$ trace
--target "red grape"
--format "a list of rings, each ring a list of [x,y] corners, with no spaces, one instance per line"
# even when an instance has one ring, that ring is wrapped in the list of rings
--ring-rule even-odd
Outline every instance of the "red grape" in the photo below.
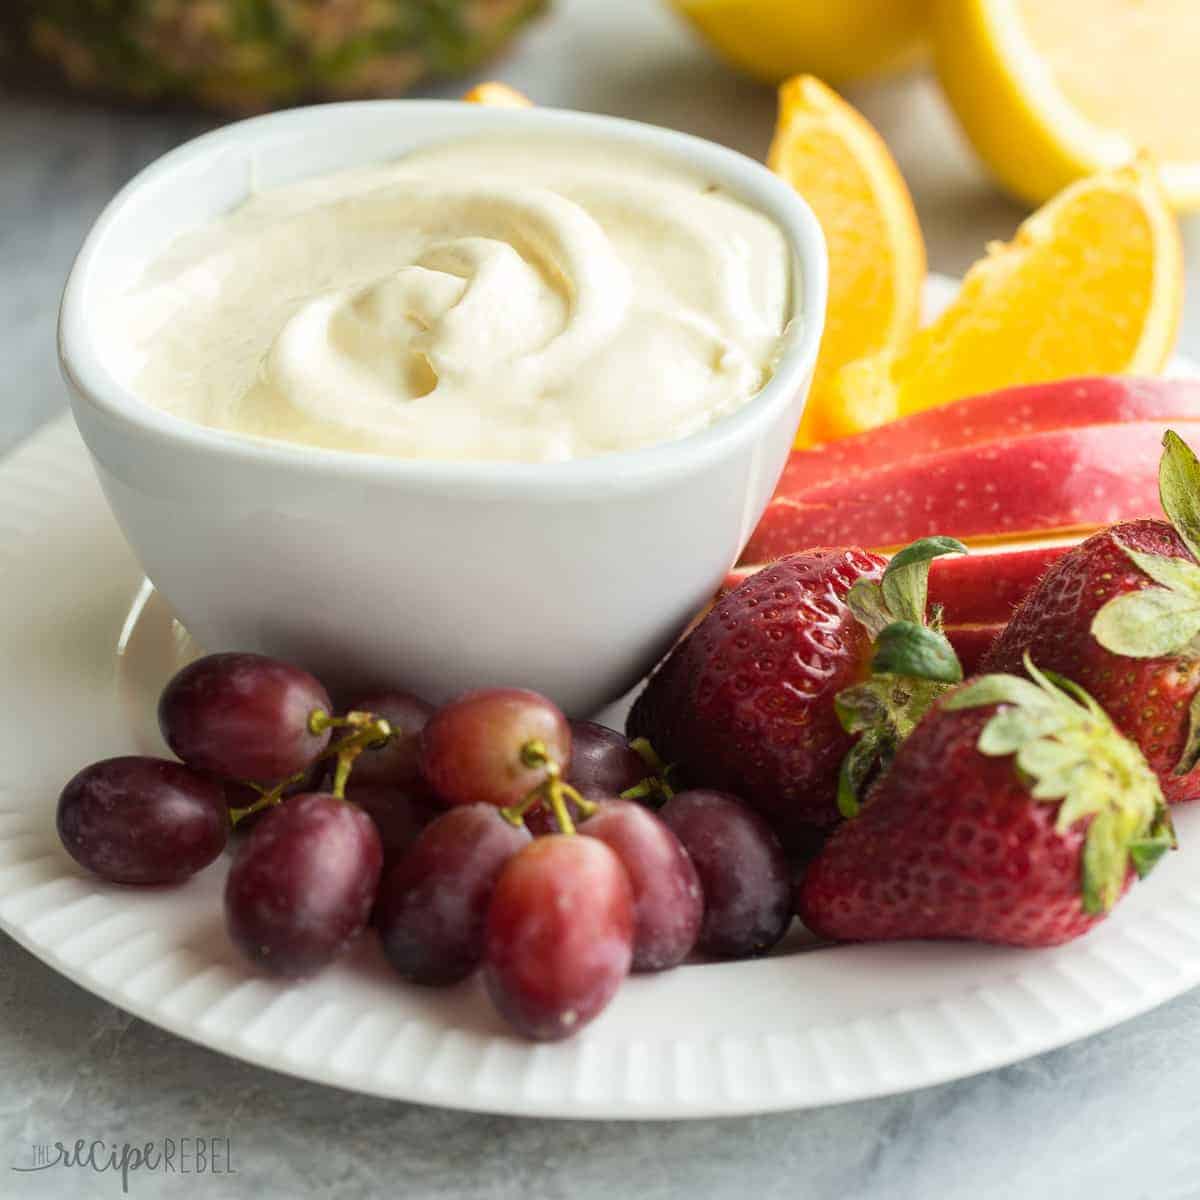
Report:
[[[173,761],[128,755],[98,762],[77,773],[64,787],[57,806],[57,830],[65,848],[80,865],[111,882],[130,884],[163,884],[183,881],[215,860],[226,846],[230,825],[221,784],[216,780]]]
[[[372,782],[361,782],[354,775],[346,789],[346,798],[358,805],[371,817],[379,833],[384,859],[384,871],[406,854],[426,826],[446,810],[433,799],[424,788]]]
[[[634,936],[633,971],[654,971],[676,966],[690,953],[697,940],[703,919],[704,899],[696,869],[678,837],[654,813],[631,801],[614,799],[602,804],[600,811],[580,825],[579,833],[601,840],[615,852],[629,876],[634,898]]]
[[[435,710],[432,705],[404,691],[385,690],[367,693],[349,707],[350,711],[367,712],[387,720],[392,728],[392,735],[381,745],[369,746],[359,755],[354,764],[354,777],[357,783],[391,783],[407,786],[417,784],[421,779],[419,757],[421,731]]]
[[[293,797],[269,812],[243,843],[226,881],[225,904],[227,927],[234,942],[250,961],[269,974],[299,978],[321,969],[340,953],[366,925],[375,897],[383,860],[379,836],[370,817],[357,807],[329,793],[308,793]]]
[[[599,839],[558,834],[536,839],[506,864],[497,884],[487,913],[484,960],[484,983],[499,1012],[521,1033],[536,1040],[558,1040],[577,1032],[604,1009],[629,971],[632,959],[634,923],[633,892],[628,876],[616,855]]]
[[[283,779],[306,769],[328,744],[331,732],[313,733],[308,722],[313,711],[331,712],[330,697],[316,678],[299,668],[259,655],[244,653],[221,653],[202,658],[182,669],[168,684],[159,701],[158,714],[160,729],[173,752],[190,765],[227,778],[248,780]]]
[[[570,759],[571,737],[567,719],[548,699],[532,691],[496,688],[471,691],[437,711],[422,731],[421,762],[424,777],[439,799],[449,806],[481,802],[503,807],[517,804],[549,777],[546,765],[527,765],[522,756],[526,746],[540,742],[550,760],[565,772]]]
[[[381,887],[375,918],[386,956],[401,975],[423,985],[455,984],[476,969],[482,959],[485,917],[496,882],[506,863],[530,841],[527,831],[506,821],[493,805],[477,804],[458,807],[444,813],[424,830],[406,855],[388,872]]]
[[[587,799],[617,796],[641,782],[653,773],[639,754],[620,733],[592,721],[571,721],[571,758],[567,781]]]
[[[743,958],[765,953],[782,938],[792,920],[790,869],[779,841],[761,816],[727,793],[708,790],[694,790],[674,795],[658,813],[688,850],[702,885],[705,901],[704,918],[696,948],[716,957]]]

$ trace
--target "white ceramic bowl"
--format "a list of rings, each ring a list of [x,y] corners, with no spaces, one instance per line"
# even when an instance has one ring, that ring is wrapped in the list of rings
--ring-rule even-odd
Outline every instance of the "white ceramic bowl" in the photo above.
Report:
[[[796,193],[756,162],[705,141],[637,123],[551,110],[500,110],[453,102],[396,101],[332,105],[289,111],[228,126],[182,146],[143,171],[110,204],[91,231],[67,283],[60,323],[60,356],[77,420],[113,512],[148,575],[204,648],[256,650],[304,663],[336,687],[351,680],[396,681],[438,701],[470,686],[509,684],[541,689],[574,715],[588,714],[626,691],[646,672],[718,583],[750,534],[778,478],[810,384],[826,307],[826,257],[819,225]],[[137,399],[109,368],[93,317],[177,234],[226,213],[257,187],[278,185],[318,173],[393,159],[422,144],[488,133],[549,133],[648,147],[704,170],[718,185],[770,216],[784,232],[793,255],[795,313],[774,378],[746,407],[701,433],[653,448],[566,463],[534,464],[411,461],[256,440],[184,422]]]

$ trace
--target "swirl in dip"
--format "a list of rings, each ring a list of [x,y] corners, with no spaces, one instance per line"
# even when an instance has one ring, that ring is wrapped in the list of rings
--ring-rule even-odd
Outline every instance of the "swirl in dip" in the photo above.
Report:
[[[767,217],[719,191],[682,165],[623,145],[529,137],[460,141],[412,153],[398,162],[258,193],[230,216],[179,239],[107,313],[107,336],[119,371],[142,400],[196,423],[264,438],[401,457],[527,461],[565,460],[649,446],[698,431],[745,404],[768,379],[792,303],[789,256],[782,233]]]

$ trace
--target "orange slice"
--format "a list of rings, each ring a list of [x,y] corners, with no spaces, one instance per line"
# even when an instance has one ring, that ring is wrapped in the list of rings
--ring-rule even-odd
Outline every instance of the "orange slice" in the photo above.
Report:
[[[772,85],[803,70],[840,84],[903,68],[920,58],[926,43],[930,0],[700,0],[672,0],[673,5],[728,63]]]
[[[465,93],[462,99],[467,102],[493,107],[516,108],[533,107],[533,102],[521,92],[501,82],[489,81],[477,85]]]
[[[830,387],[836,373],[845,363],[899,346],[917,326],[925,269],[925,248],[910,195],[896,164],[882,139],[862,115],[821,82],[810,76],[799,76],[781,86],[778,124],[768,158],[769,167],[794,186],[812,208],[824,232],[829,252],[829,294],[825,330],[810,396],[796,442],[803,446],[834,436],[844,424],[834,409],[839,399]]]
[[[1153,166],[1142,161],[1077,182],[1024,222],[1010,244],[996,244],[970,269],[955,300],[934,323],[916,333],[898,350],[885,351],[846,366],[833,381],[831,411],[837,418],[836,436],[857,432],[910,413],[1000,388],[1082,375],[1156,373],[1164,367],[1175,344],[1182,301],[1183,279],[1179,231]]]
[[[937,65],[944,89],[968,137],[1002,183],[1018,196],[1038,204],[1078,178],[1125,163],[1144,150],[1158,159],[1166,189],[1177,209],[1200,209],[1200,73],[1197,69],[1197,45],[1200,40],[1200,5],[1194,0],[941,0],[933,7]]]

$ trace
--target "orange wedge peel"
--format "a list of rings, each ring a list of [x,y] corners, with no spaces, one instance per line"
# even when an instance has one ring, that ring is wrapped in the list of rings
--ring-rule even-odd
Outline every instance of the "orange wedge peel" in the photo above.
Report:
[[[844,366],[832,382],[824,434],[832,439],[861,431],[905,415],[997,389],[1082,375],[1159,373],[1168,361],[1177,339],[1184,280],[1178,227],[1153,164],[1143,160],[1076,182],[1022,224],[1011,243],[994,245],[969,271],[956,298],[935,322],[912,335],[899,349],[889,349]]]
[[[830,388],[836,374],[846,363],[899,346],[917,327],[926,268],[925,247],[909,191],[888,147],[866,119],[832,90],[812,76],[798,76],[780,88],[779,118],[767,162],[772,170],[790,183],[811,206],[824,232],[828,250],[830,283],[825,329],[808,404],[796,441],[803,446],[835,436],[842,424],[831,408],[838,400]]]

